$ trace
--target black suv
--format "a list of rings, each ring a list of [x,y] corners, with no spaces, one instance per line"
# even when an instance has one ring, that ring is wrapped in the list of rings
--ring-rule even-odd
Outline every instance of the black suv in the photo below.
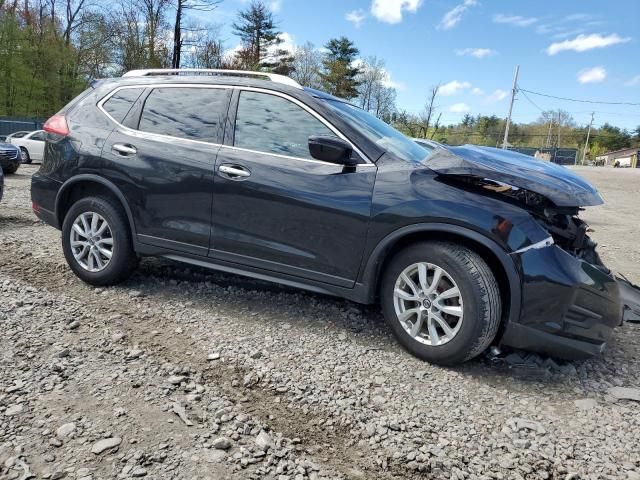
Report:
[[[162,70],[129,72],[122,78],[98,81],[45,124],[47,139],[43,164],[32,180],[33,209],[39,218],[61,230],[64,253],[73,272],[92,285],[110,285],[128,278],[141,256],[151,255],[267,280],[366,303],[379,302],[391,328],[403,347],[421,358],[443,364],[455,364],[473,358],[492,344],[536,350],[571,359],[599,353],[622,316],[619,288],[612,274],[603,266],[578,214],[580,207],[603,203],[595,188],[565,168],[511,152],[474,146],[433,148],[430,152],[363,110],[328,94],[301,87],[288,77],[254,72]]]

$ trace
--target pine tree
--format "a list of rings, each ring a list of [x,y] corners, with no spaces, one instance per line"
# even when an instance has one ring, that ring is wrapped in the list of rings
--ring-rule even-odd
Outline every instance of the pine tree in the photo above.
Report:
[[[281,32],[278,31],[276,22],[272,13],[264,2],[260,0],[253,0],[246,10],[241,10],[238,14],[238,21],[232,25],[234,33],[239,36],[243,44],[243,63],[246,63],[246,67],[252,69],[258,69],[263,66],[270,67],[269,60],[274,60],[269,58],[269,48],[282,42],[279,37]]]
[[[351,99],[358,96],[358,87],[360,83],[357,77],[360,73],[360,69],[353,64],[359,54],[359,50],[355,46],[352,41],[345,37],[341,37],[336,39],[332,39],[324,46],[328,50],[323,61],[324,71],[321,75],[323,87],[326,91],[336,96],[347,99]]]

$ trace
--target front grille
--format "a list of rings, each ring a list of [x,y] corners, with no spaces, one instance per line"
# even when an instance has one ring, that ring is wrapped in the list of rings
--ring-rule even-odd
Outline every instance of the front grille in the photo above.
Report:
[[[18,158],[19,155],[17,151],[13,150],[0,150],[0,159],[5,160],[12,160]]]

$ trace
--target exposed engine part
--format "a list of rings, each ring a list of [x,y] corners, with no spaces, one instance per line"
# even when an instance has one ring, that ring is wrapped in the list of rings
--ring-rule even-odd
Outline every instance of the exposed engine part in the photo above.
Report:
[[[462,184],[468,188],[485,190],[488,194],[496,196],[524,208],[534,216],[550,234],[557,245],[574,256],[584,260],[609,274],[610,270],[605,267],[595,249],[598,244],[587,235],[589,228],[587,224],[578,217],[580,207],[557,207],[543,195],[497,181],[485,178],[470,176],[451,176],[447,180],[458,184]]]

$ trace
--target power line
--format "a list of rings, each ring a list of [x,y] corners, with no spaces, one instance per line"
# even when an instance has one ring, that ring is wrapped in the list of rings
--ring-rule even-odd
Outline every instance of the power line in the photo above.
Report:
[[[544,112],[544,110],[540,107],[527,96],[524,90],[520,89],[520,93],[524,94],[523,95],[528,101],[530,103],[536,108],[542,112]]]
[[[561,100],[568,101],[583,103],[595,104],[612,105],[619,105],[640,106],[640,103],[628,102],[612,102],[596,101],[563,97],[555,96],[551,95],[524,89],[520,88],[519,91],[529,93],[535,95]]]

